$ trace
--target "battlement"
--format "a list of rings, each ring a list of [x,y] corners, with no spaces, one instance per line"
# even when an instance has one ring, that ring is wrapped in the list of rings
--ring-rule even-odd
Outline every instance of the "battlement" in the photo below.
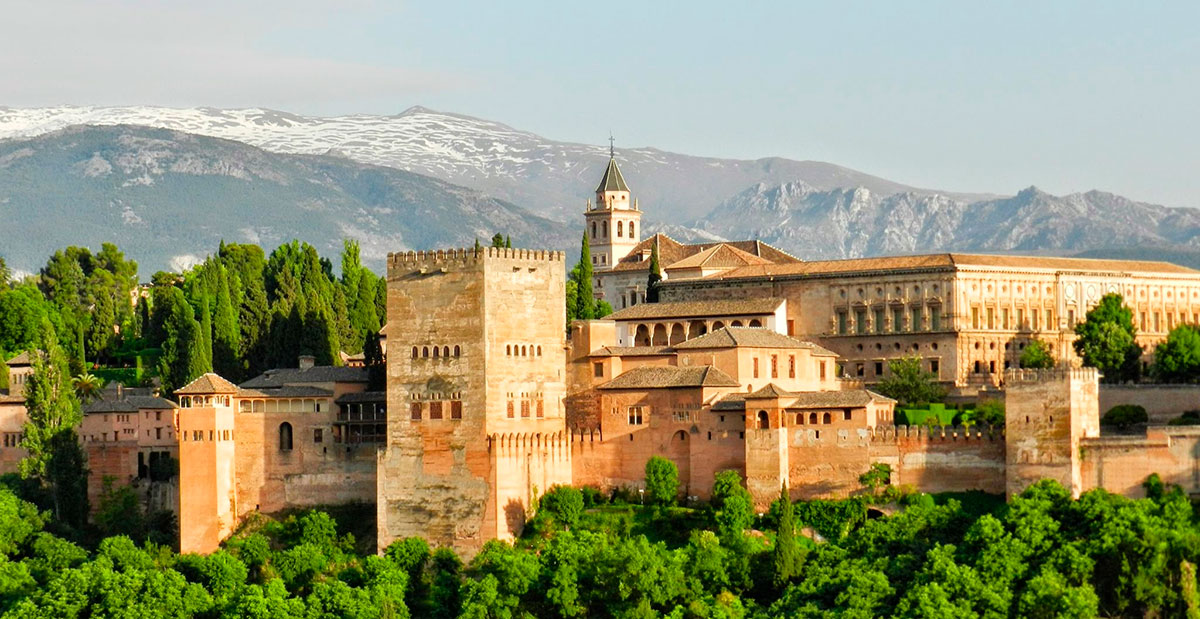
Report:
[[[482,247],[477,249],[467,248],[428,250],[389,253],[387,257],[388,269],[412,269],[426,267],[466,266],[490,259],[504,259],[534,262],[563,263],[566,255],[562,251],[507,248]]]
[[[561,457],[568,453],[571,437],[566,431],[547,433],[494,433],[488,435],[488,441],[489,451],[498,456],[519,456],[531,453],[543,453]]]
[[[1099,373],[1096,368],[1084,367],[1074,368],[1026,369],[1009,369],[1004,372],[1005,385],[1009,387],[1016,385],[1026,385],[1056,381],[1098,381]]]
[[[994,442],[1005,440],[1004,428],[985,426],[948,426],[898,425],[882,425],[868,430],[872,444],[894,444],[900,442],[924,441],[929,442]]]

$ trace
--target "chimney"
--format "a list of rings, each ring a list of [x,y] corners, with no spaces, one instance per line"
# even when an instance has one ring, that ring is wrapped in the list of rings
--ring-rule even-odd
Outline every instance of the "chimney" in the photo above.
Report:
[[[303,370],[313,368],[315,365],[315,357],[312,355],[299,355],[299,368]]]

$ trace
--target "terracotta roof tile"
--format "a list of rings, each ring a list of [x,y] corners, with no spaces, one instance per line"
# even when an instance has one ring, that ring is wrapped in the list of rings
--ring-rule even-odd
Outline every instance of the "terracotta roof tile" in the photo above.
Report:
[[[796,395],[778,387],[773,383],[768,383],[767,385],[745,396],[746,399],[767,398],[781,398]]]
[[[735,268],[744,266],[773,264],[771,261],[747,252],[726,243],[721,243],[715,246],[703,250],[665,267],[666,271],[695,268]]]
[[[676,344],[675,348],[679,350],[743,347],[758,348],[802,348],[812,350],[814,354],[836,356],[836,354],[812,343],[781,334],[765,328],[741,327],[725,327],[707,334]]]
[[[662,356],[674,354],[674,350],[666,346],[636,346],[632,347],[612,346],[604,346],[590,353],[590,356],[596,357],[627,356]]]
[[[10,367],[19,366],[26,366],[31,365],[32,359],[28,351],[23,351],[15,357],[7,361],[6,365]]]
[[[280,387],[265,389],[243,388],[239,388],[237,394],[240,397],[283,398],[304,398],[331,397],[334,393],[330,390],[309,386],[284,386]]]
[[[777,248],[757,240],[747,241],[728,241],[691,244],[683,244],[660,232],[642,241],[632,249],[629,255],[619,261],[610,271],[649,271],[649,257],[642,259],[642,254],[650,251],[656,238],[659,244],[659,255],[660,265],[673,265],[689,257],[709,249],[722,245],[741,251],[753,256],[762,258],[773,264],[783,264],[801,262],[796,258]],[[605,271],[600,271],[596,275],[602,275]]]
[[[258,376],[244,382],[239,386],[249,389],[276,388],[286,385],[341,382],[358,383],[365,383],[369,381],[369,368],[361,367],[315,366],[307,369],[291,368],[284,368],[268,370]]]
[[[238,387],[229,381],[212,372],[202,375],[181,388],[176,390],[174,394],[203,394],[234,393],[238,393]]]
[[[633,369],[598,387],[600,389],[643,389],[705,387],[740,387],[739,383],[723,372],[711,366],[676,367],[672,366],[661,367],[648,366]]]
[[[749,299],[726,299],[718,300],[645,303],[625,308],[605,317],[606,320],[633,320],[671,318],[711,317],[750,315],[766,315],[773,314],[785,300],[778,298],[751,298]]]
[[[865,389],[851,389],[853,390],[807,392],[798,393],[795,400],[787,404],[786,408],[829,408],[865,406],[873,402],[880,402],[895,401]]]

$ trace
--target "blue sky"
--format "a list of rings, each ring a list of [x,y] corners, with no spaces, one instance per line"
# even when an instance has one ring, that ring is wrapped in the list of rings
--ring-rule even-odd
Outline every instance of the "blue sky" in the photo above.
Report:
[[[1057,194],[1096,188],[1174,206],[1200,206],[1200,120],[1200,3],[1012,2],[996,6],[958,2],[658,2],[393,2],[304,0],[254,3],[46,2],[10,1],[0,42],[0,105],[123,104],[262,106],[310,114],[396,113],[414,104],[487,118],[561,140],[604,143],[611,129],[623,146],[651,146],[698,155],[747,158],[774,156],[829,161],[916,186],[1009,194],[1032,184]]]

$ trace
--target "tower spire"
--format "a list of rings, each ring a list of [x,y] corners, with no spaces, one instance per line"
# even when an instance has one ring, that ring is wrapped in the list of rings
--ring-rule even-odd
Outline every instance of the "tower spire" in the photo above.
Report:
[[[615,140],[613,136],[611,130],[609,139],[610,143],[610,159],[615,159]]]

